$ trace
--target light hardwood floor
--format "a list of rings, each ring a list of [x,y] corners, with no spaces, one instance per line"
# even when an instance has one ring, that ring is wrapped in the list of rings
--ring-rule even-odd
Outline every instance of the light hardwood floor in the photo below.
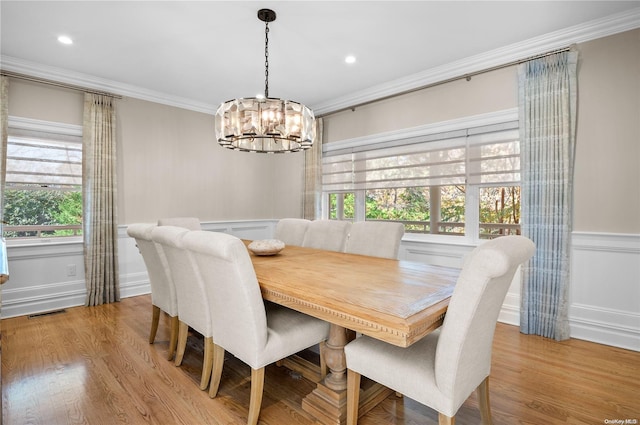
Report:
[[[178,368],[166,359],[168,344],[168,319],[163,316],[155,345],[148,344],[151,315],[150,296],[139,296],[105,306],[69,308],[63,313],[30,318],[22,317],[2,320],[2,389],[4,425],[129,424],[245,424],[249,401],[250,371],[245,365],[227,354],[219,395],[216,399],[210,399],[207,392],[198,389],[202,359],[202,338],[191,333],[183,365]],[[521,335],[516,327],[498,323],[495,337],[490,392],[494,424],[613,424],[612,420],[628,420],[625,425],[640,423],[640,353],[577,340],[557,342],[539,337]],[[260,423],[273,425],[310,424],[315,423],[301,408],[301,398],[315,386],[284,367],[267,366]],[[421,425],[437,424],[437,413],[409,399],[391,396],[360,420],[360,425],[406,424]],[[456,418],[456,425],[480,424],[475,394],[461,408]]]

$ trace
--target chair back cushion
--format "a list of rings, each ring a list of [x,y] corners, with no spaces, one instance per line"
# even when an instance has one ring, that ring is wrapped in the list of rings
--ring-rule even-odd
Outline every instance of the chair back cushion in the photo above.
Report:
[[[405,229],[403,223],[389,222],[365,221],[359,221],[352,224],[345,251],[349,253],[365,255],[393,259],[397,259],[401,240],[404,234]]]
[[[267,322],[265,308],[260,289],[248,251],[243,242],[236,237],[224,233],[200,231],[187,234],[184,239],[184,244],[193,256],[210,295],[213,324],[213,341],[249,365],[256,365],[256,358],[265,348],[267,341]]]
[[[311,221],[306,219],[292,218],[285,218],[278,221],[275,229],[274,238],[282,241],[287,245],[302,246],[305,234],[309,224]]]
[[[312,248],[321,249],[340,252],[344,252],[348,235],[351,227],[351,223],[347,221],[331,220],[314,220],[309,223],[307,230],[305,234],[302,246]]]
[[[175,288],[174,284],[171,278],[170,269],[162,248],[153,241],[151,236],[153,229],[157,227],[155,224],[135,223],[128,226],[127,230],[127,234],[135,239],[136,243],[144,261],[148,273],[151,289],[152,304],[158,307],[171,316],[176,316],[178,311]]]
[[[158,220],[158,226],[173,226],[185,228],[189,230],[201,230],[201,225],[200,220],[196,217],[172,217],[168,218],[162,218]]]
[[[190,231],[182,227],[170,226],[157,226],[152,232],[152,239],[160,245],[165,253],[176,289],[179,320],[206,337],[212,336],[211,325],[211,314],[206,292],[193,258],[183,245],[183,239]]]
[[[500,309],[518,266],[528,260],[535,252],[535,244],[530,240],[522,236],[503,236],[484,243],[473,250],[466,259],[452,296],[443,324],[436,351],[435,364],[436,382],[442,392],[453,399],[455,404],[460,406],[469,395],[490,373],[492,344],[495,327]]]

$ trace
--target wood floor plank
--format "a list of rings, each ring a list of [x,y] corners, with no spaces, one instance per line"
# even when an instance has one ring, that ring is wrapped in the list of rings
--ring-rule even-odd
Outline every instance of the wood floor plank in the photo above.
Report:
[[[138,296],[105,306],[72,308],[63,313],[32,318],[20,317],[2,320],[2,388],[4,425],[135,424],[205,424],[222,425],[246,423],[250,394],[250,368],[227,353],[218,398],[212,399],[199,388],[203,351],[203,338],[197,333],[190,332],[182,366],[178,367],[166,359],[169,346],[169,319],[163,313],[154,345],[148,343],[151,315],[150,296]],[[495,424],[603,424],[607,420],[640,420],[640,353],[577,340],[558,342],[536,336],[521,335],[516,327],[498,324],[495,337],[490,388],[491,408]],[[266,368],[264,394],[260,420],[261,425],[315,425],[314,421],[301,407],[302,398],[314,388],[315,384],[285,368],[272,365]],[[358,421],[360,425],[436,425],[439,417],[436,412],[408,398],[392,395]],[[480,424],[477,400],[475,393],[463,404],[456,417],[456,425]]]

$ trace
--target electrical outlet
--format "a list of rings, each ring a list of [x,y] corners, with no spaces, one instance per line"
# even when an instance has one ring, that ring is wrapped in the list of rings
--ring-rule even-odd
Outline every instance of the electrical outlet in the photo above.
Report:
[[[75,276],[76,274],[76,265],[74,264],[68,264],[67,267],[67,276]]]

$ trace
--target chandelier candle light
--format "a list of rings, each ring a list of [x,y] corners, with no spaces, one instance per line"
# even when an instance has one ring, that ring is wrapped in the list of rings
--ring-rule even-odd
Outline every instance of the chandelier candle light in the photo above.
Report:
[[[275,12],[269,9],[260,9],[258,13],[258,18],[265,23],[265,86],[264,97],[242,98],[232,100],[222,103],[215,114],[215,130],[218,143],[223,147],[239,151],[269,153],[281,153],[294,152],[307,149],[312,146],[315,135],[315,118],[313,112],[303,104],[292,101],[269,97],[268,76],[269,76],[268,47],[269,22],[273,22],[276,18]]]

